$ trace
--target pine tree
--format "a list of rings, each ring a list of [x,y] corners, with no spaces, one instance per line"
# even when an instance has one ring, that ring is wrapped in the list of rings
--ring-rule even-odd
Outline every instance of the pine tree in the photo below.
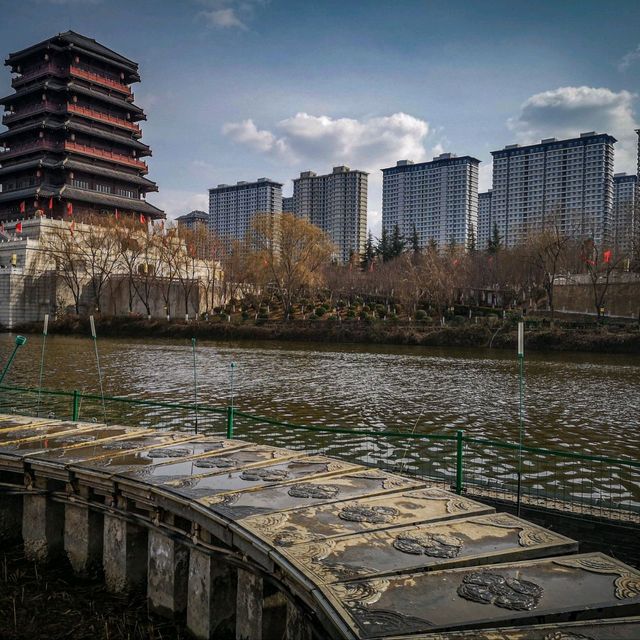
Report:
[[[468,241],[467,245],[467,249],[469,253],[475,253],[477,248],[476,243],[476,235],[474,225],[470,223]]]
[[[394,258],[400,256],[404,251],[406,243],[400,232],[399,225],[395,224],[390,245],[390,258]]]
[[[376,249],[376,254],[380,256],[383,261],[387,261],[390,257],[390,242],[388,236],[387,230],[383,227],[382,231],[381,236],[378,241]]]
[[[369,231],[365,245],[364,252],[362,256],[361,263],[361,268],[364,270],[368,270],[374,259],[376,254],[373,238],[371,231]]]
[[[498,228],[495,222],[493,226],[492,236],[488,242],[487,251],[489,254],[494,255],[498,253],[502,247],[502,239],[499,233]]]
[[[421,250],[419,242],[419,236],[415,225],[414,224],[411,240],[411,245],[413,253],[416,254],[420,253]]]

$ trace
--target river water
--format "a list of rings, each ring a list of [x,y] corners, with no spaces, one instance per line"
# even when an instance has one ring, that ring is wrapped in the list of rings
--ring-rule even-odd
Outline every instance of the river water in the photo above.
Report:
[[[234,405],[240,410],[284,421],[313,425],[375,430],[452,434],[461,428],[468,435],[514,442],[518,441],[518,364],[514,353],[498,350],[276,342],[200,342],[195,346],[199,402],[217,406],[228,405],[231,394],[231,363],[235,363],[233,385]],[[614,457],[640,458],[640,358],[636,356],[529,352],[525,364],[525,444]],[[192,343],[179,340],[99,339],[97,343],[105,394],[191,403],[195,395]],[[43,387],[100,393],[93,341],[89,338],[49,336],[46,343]],[[20,352],[4,384],[38,386],[42,337],[32,336]],[[15,336],[0,333],[0,363],[5,363]]]

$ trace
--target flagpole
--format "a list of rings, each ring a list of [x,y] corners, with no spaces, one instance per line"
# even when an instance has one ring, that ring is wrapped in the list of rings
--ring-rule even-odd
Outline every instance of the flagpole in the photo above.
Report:
[[[37,408],[36,415],[39,416],[39,412],[41,397],[42,388],[43,372],[45,353],[46,340],[48,331],[48,327],[49,315],[45,313],[44,320],[42,336],[42,345],[40,366],[39,383],[38,391]]]

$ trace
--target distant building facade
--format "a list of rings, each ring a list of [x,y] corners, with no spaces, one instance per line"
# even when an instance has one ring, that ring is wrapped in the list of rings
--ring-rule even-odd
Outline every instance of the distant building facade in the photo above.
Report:
[[[366,238],[367,218],[368,174],[363,171],[351,169],[345,166],[333,167],[332,173],[318,176],[314,171],[302,172],[294,182],[293,206],[296,215],[307,220],[321,229],[327,234],[336,247],[336,258],[343,263],[348,262],[353,254],[359,255],[363,253]]]
[[[282,201],[283,203],[282,207],[282,211],[288,213],[295,213],[295,201],[293,196],[288,197],[283,197]]]
[[[495,223],[504,246],[512,247],[525,241],[529,234],[542,228],[547,221],[554,220],[565,234],[592,237],[599,243],[610,237],[613,205],[613,172],[615,139],[611,135],[588,132],[567,140],[545,139],[538,144],[524,146],[509,145],[493,153],[492,227]]]
[[[208,215],[206,212],[198,210],[194,210],[175,219],[178,225],[189,229],[194,230],[199,225],[208,226]]]
[[[636,197],[637,183],[637,176],[624,173],[614,174],[614,194],[613,217],[613,236],[614,244],[618,252],[627,254],[631,253],[633,246],[633,237],[636,230],[637,220],[634,220],[634,205]]]
[[[492,235],[493,227],[491,211],[492,195],[492,190],[490,190],[478,194],[478,222],[476,236],[476,247],[480,250],[487,250],[489,242]]]
[[[382,226],[390,235],[397,225],[404,238],[409,239],[417,232],[419,246],[424,247],[434,241],[441,247],[453,243],[467,247],[478,225],[478,174],[479,160],[470,156],[458,157],[454,154],[444,153],[429,162],[415,163],[408,160],[398,161],[395,167],[382,169],[383,182]]]
[[[252,222],[257,212],[273,214],[282,212],[282,184],[266,178],[260,178],[254,182],[247,182],[241,181],[234,185],[221,184],[209,190],[209,212],[208,223],[209,229],[213,232],[228,246],[235,240],[239,241],[243,240],[251,229]]]

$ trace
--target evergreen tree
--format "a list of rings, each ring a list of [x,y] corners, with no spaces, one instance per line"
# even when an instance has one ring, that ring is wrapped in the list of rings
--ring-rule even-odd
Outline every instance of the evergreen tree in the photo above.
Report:
[[[502,247],[502,239],[499,233],[498,228],[496,223],[494,221],[492,236],[488,242],[487,251],[489,254],[494,255],[498,253]]]
[[[439,250],[437,241],[433,238],[430,238],[428,244],[428,249],[430,253],[438,253],[438,249]]]
[[[414,224],[411,240],[411,245],[413,253],[416,254],[420,253],[421,249],[420,248],[419,240],[419,236],[415,225]]]
[[[376,249],[376,254],[380,256],[384,262],[385,261],[389,260],[391,256],[390,251],[391,246],[386,228],[383,227],[382,231],[381,236],[378,241]]]
[[[406,244],[405,241],[400,232],[399,224],[395,224],[390,245],[390,258],[394,258],[400,256],[404,252]]]
[[[475,253],[477,248],[476,243],[476,235],[474,225],[470,224],[468,241],[467,245],[467,249],[469,253]]]
[[[362,256],[361,263],[361,268],[364,270],[368,270],[374,259],[376,254],[376,250],[374,246],[373,236],[370,230],[365,244],[364,252]]]

